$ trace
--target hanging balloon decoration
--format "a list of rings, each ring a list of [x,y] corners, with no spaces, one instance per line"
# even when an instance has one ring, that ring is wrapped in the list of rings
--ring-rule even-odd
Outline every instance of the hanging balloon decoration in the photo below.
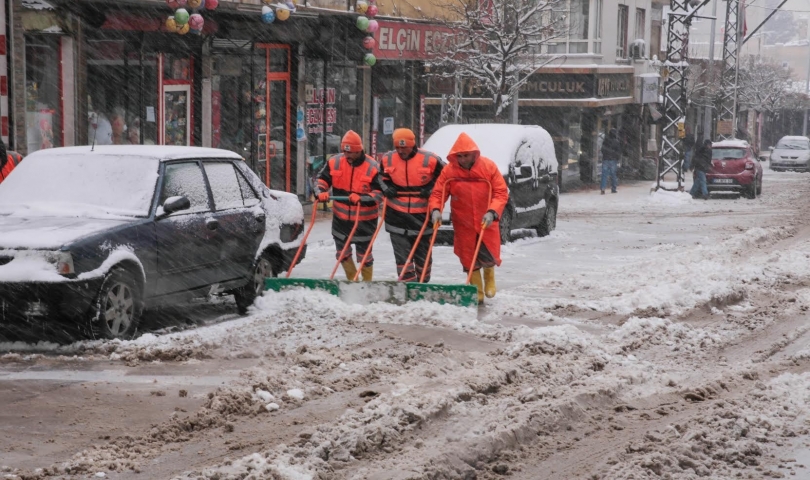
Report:
[[[365,37],[362,42],[363,47],[367,50],[373,50],[376,45],[376,41],[373,34],[379,30],[379,23],[374,18],[379,12],[378,8],[376,4],[376,0],[357,0],[355,8],[355,11],[360,14],[356,22],[356,28],[371,35]],[[363,62],[369,66],[375,65],[377,60],[373,53],[364,53]]]
[[[272,24],[275,20],[284,21],[288,20],[296,10],[297,0],[292,0],[280,1],[274,4],[272,0],[262,0],[265,4],[262,8],[262,21],[267,24]]]
[[[205,24],[205,20],[202,14],[203,10],[213,10],[217,8],[220,0],[166,0],[167,6],[174,10],[174,14],[166,19],[165,26],[167,31],[176,33],[183,35],[190,33],[200,35]],[[189,9],[192,11],[190,14]]]
[[[272,24],[275,20],[276,16],[274,12],[269,6],[266,5],[262,7],[262,21],[267,24]]]

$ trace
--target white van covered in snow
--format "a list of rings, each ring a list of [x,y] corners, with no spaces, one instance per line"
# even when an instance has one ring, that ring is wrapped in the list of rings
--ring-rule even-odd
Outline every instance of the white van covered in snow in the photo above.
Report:
[[[540,236],[548,235],[555,228],[559,194],[557,178],[558,164],[552,139],[549,133],[542,127],[531,125],[481,124],[468,125],[448,125],[437,130],[424,145],[424,149],[435,153],[445,159],[460,133],[465,132],[477,143],[482,155],[494,161],[503,175],[509,188],[510,195],[509,202],[500,221],[502,244],[512,240],[512,229],[534,228]],[[441,231],[445,239],[452,230],[449,219],[449,201],[444,210],[445,223]]]

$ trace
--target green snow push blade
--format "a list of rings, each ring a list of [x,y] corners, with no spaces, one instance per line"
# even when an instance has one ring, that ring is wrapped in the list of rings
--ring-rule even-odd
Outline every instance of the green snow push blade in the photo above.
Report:
[[[407,287],[408,301],[415,301],[422,300],[444,304],[455,305],[465,307],[478,307],[478,300],[477,287],[474,285],[452,285],[421,283],[406,283]]]
[[[265,289],[279,291],[295,288],[304,288],[323,291],[336,296],[347,303],[360,304],[364,305],[381,302],[402,305],[408,302],[421,300],[465,307],[477,307],[477,288],[473,285],[452,285],[409,283],[395,281],[353,282],[342,280],[314,279],[297,278],[265,278]]]
[[[265,290],[269,290],[280,291],[293,288],[305,288],[324,291],[333,295],[340,295],[339,283],[337,280],[319,279],[295,278],[271,278],[269,277],[265,279]]]

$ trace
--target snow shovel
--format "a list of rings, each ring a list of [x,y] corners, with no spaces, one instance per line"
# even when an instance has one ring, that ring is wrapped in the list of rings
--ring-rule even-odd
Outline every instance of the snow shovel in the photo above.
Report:
[[[425,300],[446,304],[451,304],[468,307],[478,307],[478,292],[476,286],[470,284],[474,265],[481,247],[483,239],[483,227],[482,233],[478,236],[472,262],[469,268],[465,284],[435,284],[423,283],[427,270],[423,270],[419,283],[408,283],[408,301]],[[455,181],[468,182],[485,182],[489,187],[487,204],[491,203],[492,193],[492,185],[487,179],[475,179],[451,178],[444,185],[441,198],[445,198],[445,192],[448,184]],[[429,263],[440,225],[440,221],[434,224],[433,231],[425,261],[426,266]],[[418,243],[413,248],[406,263],[408,265],[414,254]],[[420,232],[420,237],[428,222],[428,216]]]
[[[279,291],[291,288],[306,288],[324,291],[337,296],[350,303],[368,304],[381,301],[389,303],[400,304],[413,300],[425,300],[462,306],[477,306],[477,289],[472,285],[430,285],[421,283],[394,281],[357,282],[384,221],[384,216],[387,209],[387,199],[384,199],[382,211],[368,250],[361,260],[357,273],[352,281],[335,280],[334,277],[340,264],[338,259],[328,279],[291,278],[292,271],[298,260],[316,219],[318,199],[313,204],[311,221],[287,273],[285,278],[265,278],[265,289]],[[339,257],[342,258],[349,246],[359,223],[359,215],[357,215],[354,226]],[[429,218],[426,218],[420,231],[420,238],[426,228]],[[348,201],[348,197],[332,197],[331,200]],[[414,256],[417,243],[409,254],[409,261]],[[425,281],[423,272],[421,281]],[[435,239],[435,232],[431,244]]]

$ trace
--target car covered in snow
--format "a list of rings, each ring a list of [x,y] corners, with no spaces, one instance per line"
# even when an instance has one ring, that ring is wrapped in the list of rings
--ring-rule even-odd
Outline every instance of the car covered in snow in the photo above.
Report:
[[[0,326],[19,320],[47,328],[57,328],[57,323],[78,327],[78,332],[96,338],[129,338],[136,332],[143,309],[215,294],[234,294],[239,313],[244,313],[263,289],[264,278],[287,270],[299,245],[304,213],[296,195],[269,190],[237,154],[225,150],[191,147],[155,146],[88,146],[40,150],[28,156],[0,186]]]
[[[461,132],[468,134],[478,146],[482,155],[493,160],[503,175],[509,189],[509,201],[499,222],[502,244],[512,240],[512,231],[518,229],[534,229],[540,237],[547,235],[556,228],[556,217],[559,200],[558,173],[558,164],[551,135],[544,129],[535,125],[473,124],[469,125],[449,125],[439,128],[422,147],[445,159]],[[448,200],[443,213],[444,220],[440,232],[446,238],[453,229],[449,217],[450,208]]]
[[[721,192],[739,193],[753,200],[762,192],[762,185],[763,171],[762,166],[753,149],[746,141],[731,139],[712,143],[712,167],[706,176],[708,193]]]
[[[810,171],[810,139],[802,136],[786,136],[781,138],[770,154],[770,169],[776,171],[801,171],[805,172]]]

